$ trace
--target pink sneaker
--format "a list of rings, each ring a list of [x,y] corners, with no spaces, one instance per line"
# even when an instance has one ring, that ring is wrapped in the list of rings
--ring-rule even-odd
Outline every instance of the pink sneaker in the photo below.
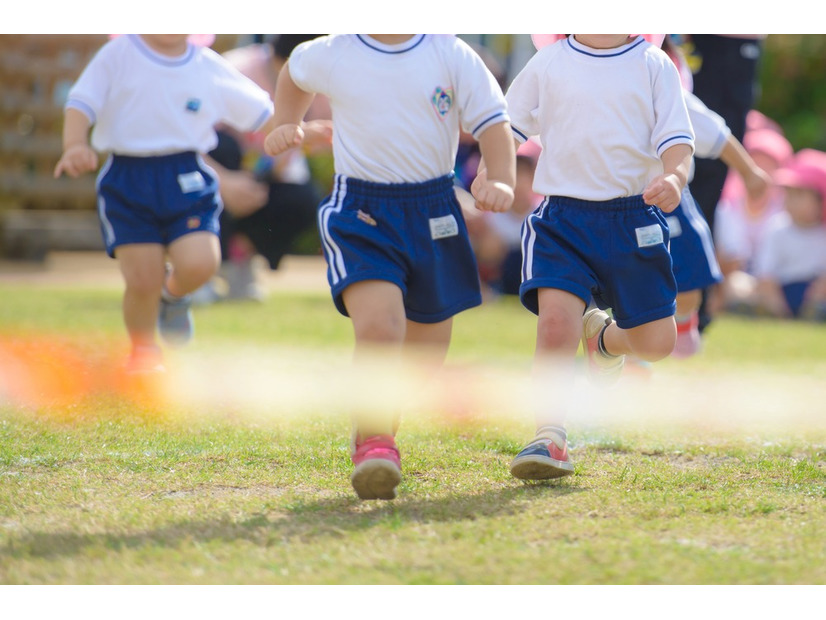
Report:
[[[600,334],[612,321],[608,314],[598,308],[594,308],[583,314],[583,329],[582,344],[584,353],[587,357],[589,373],[592,379],[597,383],[605,387],[610,386],[617,382],[622,372],[625,356],[608,357],[598,351],[598,343]]]
[[[148,375],[161,374],[165,372],[162,353],[159,347],[143,346],[139,347],[134,347],[126,364],[126,371],[127,375]]]
[[[671,356],[680,359],[688,358],[698,353],[701,348],[701,336],[698,328],[699,324],[699,317],[697,312],[693,312],[688,320],[677,323],[677,337],[675,346]]]
[[[351,484],[360,499],[382,499],[387,500],[396,498],[396,488],[401,480],[401,474],[400,455],[393,436],[389,435],[377,435],[365,438],[362,442],[356,441],[351,457],[355,467],[351,477]]]

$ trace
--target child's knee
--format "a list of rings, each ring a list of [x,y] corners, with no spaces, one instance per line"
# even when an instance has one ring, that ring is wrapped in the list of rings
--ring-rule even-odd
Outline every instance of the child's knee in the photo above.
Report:
[[[405,334],[405,321],[401,318],[394,315],[387,314],[385,315],[376,315],[354,320],[355,337],[361,342],[384,343],[400,343],[404,340]]]
[[[655,362],[668,357],[672,352],[676,343],[677,332],[674,320],[670,318],[628,330],[628,340],[634,355],[644,361]]]
[[[560,312],[547,312],[541,314],[537,323],[537,348],[547,351],[556,351],[560,352],[571,351],[575,353],[580,341],[582,325],[582,319]]]
[[[129,270],[124,273],[124,280],[127,291],[134,295],[143,297],[160,296],[163,284],[163,269],[155,271],[148,269]]]

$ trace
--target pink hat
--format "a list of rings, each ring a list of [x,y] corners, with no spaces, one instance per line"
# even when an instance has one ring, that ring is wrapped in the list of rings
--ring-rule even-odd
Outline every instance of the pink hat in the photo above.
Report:
[[[746,131],[743,140],[743,144],[746,150],[750,153],[760,152],[767,155],[777,162],[778,166],[783,166],[791,159],[794,154],[793,148],[789,142],[783,135],[772,129],[765,128]]]
[[[783,132],[782,127],[775,121],[757,110],[752,109],[748,111],[746,118],[746,130],[767,129],[772,129],[782,134]]]
[[[826,152],[810,149],[801,149],[791,160],[787,165],[777,170],[775,174],[775,180],[777,184],[783,186],[809,189],[817,191],[821,196],[823,207],[824,221],[826,221]]]
[[[532,41],[537,50],[541,49],[560,40],[564,39],[568,36],[564,34],[531,34]],[[665,34],[642,34],[643,38],[647,41],[659,47],[661,47],[665,37]]]

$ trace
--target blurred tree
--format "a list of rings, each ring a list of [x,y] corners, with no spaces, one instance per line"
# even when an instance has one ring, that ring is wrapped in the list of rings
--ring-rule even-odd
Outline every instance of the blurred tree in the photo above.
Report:
[[[780,124],[796,150],[808,147],[826,150],[826,58],[826,35],[771,34],[767,37],[760,69],[761,90],[755,107],[760,111]]]

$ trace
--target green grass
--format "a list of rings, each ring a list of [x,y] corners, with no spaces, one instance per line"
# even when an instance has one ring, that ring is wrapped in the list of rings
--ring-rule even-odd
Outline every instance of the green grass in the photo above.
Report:
[[[644,418],[632,418],[623,402],[610,402],[617,416],[572,420],[569,430],[577,475],[551,483],[524,484],[509,477],[508,463],[532,432],[530,413],[479,398],[456,391],[479,384],[458,382],[445,392],[446,408],[406,418],[399,433],[404,475],[399,498],[392,502],[358,502],[349,484],[347,417],[319,410],[284,416],[248,411],[236,402],[196,407],[185,401],[147,402],[103,391],[61,404],[0,403],[0,584],[823,584],[826,580],[826,330],[821,326],[722,317],[709,330],[703,354],[689,361],[667,360],[655,365],[652,384],[611,398],[635,398]],[[312,368],[340,368],[353,346],[349,322],[335,312],[327,294],[277,294],[262,304],[224,304],[196,309],[197,342],[176,360],[206,368],[215,353],[245,347],[277,357],[293,350],[319,354]],[[45,335],[92,359],[125,349],[118,291],[2,286],[0,290],[0,342]],[[530,370],[536,319],[510,298],[458,315],[446,371],[466,372],[471,378],[514,377]],[[276,401],[291,388],[290,377],[272,376],[266,392]],[[704,404],[694,413],[688,394]],[[806,392],[783,394],[784,384]],[[310,388],[323,391],[323,374]]]

